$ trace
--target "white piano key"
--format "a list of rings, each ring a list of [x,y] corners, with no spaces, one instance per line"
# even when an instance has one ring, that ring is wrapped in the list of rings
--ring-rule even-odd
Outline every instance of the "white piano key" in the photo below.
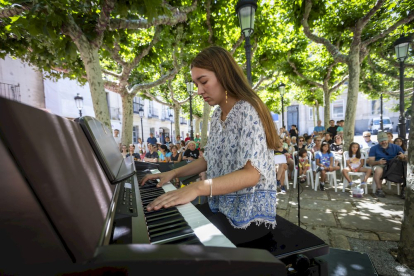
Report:
[[[205,217],[192,203],[188,203],[180,206],[176,206],[184,218],[202,243],[206,246],[229,247],[235,248],[236,247],[227,237],[222,234],[220,230]],[[163,186],[163,190],[166,192],[177,190],[171,183]],[[151,170],[151,173],[155,174],[160,172],[157,170]]]

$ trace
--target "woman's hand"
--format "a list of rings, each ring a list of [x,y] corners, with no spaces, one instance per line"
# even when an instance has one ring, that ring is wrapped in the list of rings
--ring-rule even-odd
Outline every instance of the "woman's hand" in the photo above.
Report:
[[[158,182],[157,187],[161,187],[165,184],[169,182],[171,179],[175,178],[176,174],[175,170],[172,170],[167,172],[156,174],[148,174],[144,176],[144,177],[139,184],[142,186],[143,185],[149,180],[156,179],[160,179],[159,184]]]
[[[196,183],[194,183],[177,190],[168,192],[164,194],[157,198],[146,206],[147,211],[156,211],[162,208],[167,208],[188,203],[195,199],[198,195]]]

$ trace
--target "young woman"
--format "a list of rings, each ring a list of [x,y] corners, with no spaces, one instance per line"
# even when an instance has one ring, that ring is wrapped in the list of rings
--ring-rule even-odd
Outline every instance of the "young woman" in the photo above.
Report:
[[[171,151],[172,153],[170,157],[171,162],[176,163],[178,163],[182,161],[182,155],[178,152],[178,148],[175,144],[173,147],[172,145],[172,149]]]
[[[329,143],[324,141],[321,146],[321,150],[320,151],[316,153],[316,161],[317,169],[316,171],[321,173],[321,178],[320,187],[319,187],[321,191],[324,191],[324,187],[326,178],[326,172],[330,172],[339,170],[340,168],[341,167],[335,165],[334,162],[334,155],[330,151]]]
[[[145,156],[146,151],[146,147],[144,143],[143,143],[141,138],[138,138],[138,142],[136,147],[137,153],[139,153],[142,157],[143,155]]]
[[[404,142],[401,138],[397,138],[394,140],[394,144],[395,144],[399,146],[403,149],[405,155],[406,153],[407,155],[407,148]]]
[[[251,241],[269,237],[270,228],[276,227],[276,176],[273,150],[279,146],[279,139],[269,110],[250,86],[245,75],[230,53],[221,47],[213,46],[205,49],[195,57],[191,65],[192,80],[198,88],[198,93],[209,106],[217,106],[212,116],[210,124],[210,133],[204,158],[200,158],[185,166],[160,174],[149,174],[144,177],[141,184],[150,179],[160,178],[159,187],[173,178],[197,174],[206,170],[208,179],[195,182],[183,188],[166,193],[153,201],[147,207],[148,212],[190,202],[198,196],[209,196],[208,203],[198,207],[201,212],[226,236],[237,246],[247,246]]]
[[[342,171],[343,175],[347,180],[350,188],[353,184],[349,176],[349,172],[365,172],[365,177],[363,182],[361,182],[362,185],[366,185],[368,179],[371,175],[372,170],[369,168],[365,168],[364,165],[367,160],[365,160],[365,157],[361,154],[360,150],[360,146],[358,143],[352,142],[349,147],[348,155],[346,158],[346,166]]]
[[[122,145],[121,153],[124,158],[125,158],[128,153],[126,145]]]
[[[160,154],[159,152],[158,162],[170,162],[171,153],[167,146],[166,145],[162,145],[158,148],[160,148]]]

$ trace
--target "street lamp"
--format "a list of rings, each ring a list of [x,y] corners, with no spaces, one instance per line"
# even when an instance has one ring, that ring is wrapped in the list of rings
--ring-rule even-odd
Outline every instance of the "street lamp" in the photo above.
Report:
[[[399,137],[405,140],[406,138],[406,126],[404,110],[404,62],[407,57],[408,53],[409,45],[411,42],[411,37],[402,36],[395,41],[394,45],[397,58],[400,64],[399,66],[400,68],[400,112],[398,128],[399,130]]]
[[[284,97],[283,99],[285,92],[285,86],[287,86],[283,83],[281,83],[278,88],[279,88],[280,96],[281,94],[282,108],[282,127],[285,127],[284,122],[284,101],[283,103]]]
[[[190,138],[193,142],[194,139],[193,134],[193,126],[192,109],[192,97],[194,85],[194,83],[190,81],[191,82],[187,82],[187,92],[189,93],[190,107]]]
[[[172,109],[170,109],[169,116],[171,124],[171,135],[170,133],[171,138],[170,141],[173,142],[173,127],[172,129],[173,120]]]
[[[246,72],[249,83],[252,85],[251,68],[251,50],[250,37],[254,30],[254,26],[255,12],[257,8],[257,0],[239,0],[236,6],[236,13],[238,14],[241,31],[245,38],[246,65]]]
[[[79,95],[81,94],[79,93],[76,94],[78,95],[74,97],[75,102],[77,107],[79,111],[80,117],[82,117],[82,113],[81,111],[83,108],[83,97]]]
[[[144,110],[142,106],[140,106],[139,111],[139,115],[141,119],[141,123],[142,139],[142,143],[144,143],[143,128],[143,124]]]

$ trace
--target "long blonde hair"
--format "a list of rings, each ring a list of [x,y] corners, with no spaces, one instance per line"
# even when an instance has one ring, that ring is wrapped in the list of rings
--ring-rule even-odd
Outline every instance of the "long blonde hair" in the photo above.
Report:
[[[256,109],[264,128],[268,148],[273,149],[277,149],[279,146],[279,137],[269,110],[263,102],[250,86],[245,75],[240,67],[229,52],[222,48],[217,46],[211,46],[200,52],[191,63],[191,68],[195,67],[205,69],[214,72],[219,82],[231,97],[248,102]]]

